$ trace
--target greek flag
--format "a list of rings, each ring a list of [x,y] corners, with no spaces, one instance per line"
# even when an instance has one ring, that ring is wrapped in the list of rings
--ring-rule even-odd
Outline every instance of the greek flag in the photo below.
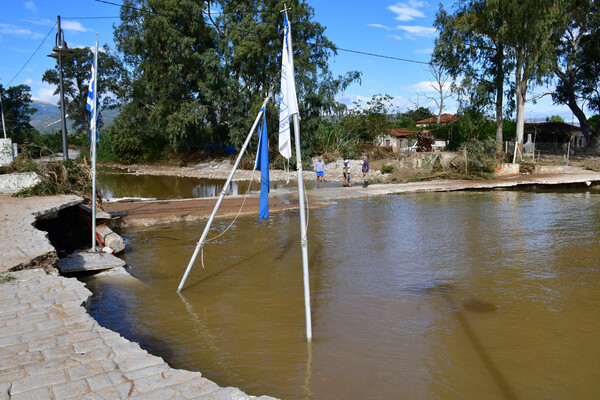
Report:
[[[287,17],[287,13],[284,13],[284,35],[282,57],[281,88],[280,99],[279,132],[279,152],[288,160],[291,156],[291,140],[290,129],[293,115],[298,113],[298,107],[296,94],[292,48],[291,27]]]
[[[260,227],[260,220],[265,219],[269,217],[268,198],[268,194],[270,191],[269,168],[269,150],[267,129],[265,112],[263,114],[262,128],[260,125],[258,130],[259,140],[257,155],[254,169],[261,171],[261,184],[259,210],[259,229]]]
[[[90,113],[90,141],[94,140],[94,125],[96,128],[96,132],[95,139],[97,143],[99,141],[98,130],[97,131],[98,124],[97,117],[97,113],[95,109],[97,106],[97,85],[96,80],[97,76],[95,72],[97,56],[94,54],[92,65],[90,78],[89,83],[88,96],[87,101],[86,108]]]

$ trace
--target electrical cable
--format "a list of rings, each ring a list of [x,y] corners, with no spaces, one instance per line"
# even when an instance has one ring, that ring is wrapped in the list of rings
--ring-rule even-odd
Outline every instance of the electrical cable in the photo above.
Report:
[[[8,83],[7,87],[11,86],[10,85],[14,80],[23,70],[35,55],[44,43],[50,34],[54,29],[56,27],[57,23],[56,22],[48,32],[42,41],[33,53],[25,63],[20,69],[13,77]]]

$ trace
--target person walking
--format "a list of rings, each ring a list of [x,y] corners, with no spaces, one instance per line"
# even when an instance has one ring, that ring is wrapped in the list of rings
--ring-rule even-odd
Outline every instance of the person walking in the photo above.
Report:
[[[317,187],[319,186],[319,182],[323,187],[324,185],[324,172],[326,171],[326,167],[321,155],[319,155],[318,158],[317,162],[315,162],[314,166],[314,170],[316,174],[317,182]]]
[[[350,174],[350,160],[348,160],[346,156],[344,156],[343,161],[343,174],[344,182],[343,186],[346,187],[351,187]]]
[[[366,155],[363,156],[363,161],[362,170],[364,182],[363,188],[367,188],[368,186],[368,179],[369,167],[369,163]]]

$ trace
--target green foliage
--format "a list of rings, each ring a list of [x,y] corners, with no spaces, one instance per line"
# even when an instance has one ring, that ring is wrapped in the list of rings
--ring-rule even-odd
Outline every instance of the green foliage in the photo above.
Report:
[[[342,119],[341,124],[349,137],[359,139],[368,142],[372,142],[375,138],[384,134],[393,126],[393,113],[391,102],[393,98],[389,95],[375,94],[371,99],[366,102],[359,101],[355,102],[355,107]]]
[[[3,174],[17,173],[26,172],[38,172],[38,165],[32,158],[25,154],[19,154],[11,163],[4,166],[0,167],[0,173]]]
[[[324,154],[328,160],[340,158],[345,155],[351,157],[356,156],[359,152],[358,137],[351,137],[343,128],[340,124],[332,124],[322,120],[316,131],[311,137],[307,147],[315,153],[320,154]]]
[[[10,86],[7,90],[0,83],[0,95],[2,98],[2,104],[4,115],[6,132],[8,137],[12,139],[13,143],[23,144],[32,142],[39,133],[30,125],[31,116],[38,110],[30,107],[31,101],[31,88],[27,85]]]
[[[588,119],[588,122],[592,130],[598,130],[600,125],[599,123],[598,123],[600,119],[600,115],[594,115]]]
[[[8,275],[0,275],[0,284],[2,284],[15,280],[16,278],[11,275],[7,274]]]
[[[546,121],[549,122],[564,122],[564,119],[558,115],[553,115],[551,116],[546,118]]]
[[[471,139],[488,140],[492,140],[495,138],[496,130],[496,126],[495,122],[486,119],[484,115],[471,111],[460,114],[458,123],[452,124],[451,133],[449,140],[448,149],[453,151],[459,149],[466,142],[470,141]],[[506,127],[508,121],[505,121],[505,131]]]
[[[91,67],[93,60],[93,51],[87,48],[74,48],[72,54],[62,58],[63,70],[63,86],[65,97],[65,110],[73,124],[77,135],[83,135],[90,131],[90,113],[86,109]],[[99,51],[98,62],[98,101],[100,112],[100,127],[102,127],[102,109],[110,109],[117,107],[117,99],[123,96],[123,80],[126,73],[121,62],[106,45]],[[59,82],[58,59],[53,69],[46,70],[43,76],[43,81],[56,86],[55,95],[60,92]]]
[[[384,174],[388,174],[393,173],[394,169],[394,167],[393,165],[389,165],[383,164],[381,168],[381,172]]]
[[[498,162],[495,152],[496,148],[496,143],[493,137],[483,140],[471,139],[461,145],[459,151],[466,151],[467,159],[467,170],[471,173],[480,173],[489,174],[493,173]]]

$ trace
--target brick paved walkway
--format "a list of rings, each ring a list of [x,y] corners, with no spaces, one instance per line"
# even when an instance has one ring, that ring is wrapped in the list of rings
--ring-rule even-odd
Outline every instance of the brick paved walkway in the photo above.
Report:
[[[201,373],[170,368],[162,358],[150,355],[137,344],[122,338],[119,334],[99,326],[82,305],[92,293],[77,279],[48,275],[41,268],[1,274],[0,279],[9,275],[15,279],[0,284],[0,399],[65,399],[69,398],[92,399],[200,399],[252,399],[235,387],[222,388],[210,380],[201,377]],[[273,399],[262,395],[262,400]]]

